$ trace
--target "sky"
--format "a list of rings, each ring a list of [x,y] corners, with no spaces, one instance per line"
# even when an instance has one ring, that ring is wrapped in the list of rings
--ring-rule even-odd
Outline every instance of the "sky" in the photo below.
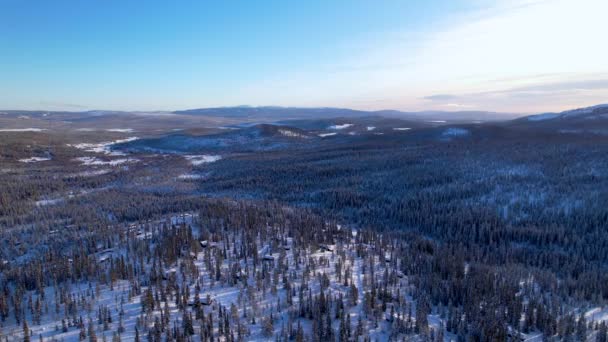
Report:
[[[608,102],[608,47],[606,43],[608,0],[434,0],[420,1],[398,0],[217,1],[103,0],[0,0],[0,109],[85,110],[166,110],[239,105],[266,105],[312,107],[345,107],[358,109],[441,110],[485,110],[516,113],[534,113],[565,110]]]

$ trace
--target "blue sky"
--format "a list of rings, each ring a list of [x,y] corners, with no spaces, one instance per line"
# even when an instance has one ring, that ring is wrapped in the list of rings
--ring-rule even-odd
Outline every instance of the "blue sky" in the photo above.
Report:
[[[608,57],[603,16],[608,8],[604,0],[543,0],[359,1],[162,1],[0,0],[0,108],[12,109],[84,110],[88,109],[161,110],[238,105],[333,106],[372,109],[390,108],[408,110],[490,110],[520,112],[555,110],[608,102]]]

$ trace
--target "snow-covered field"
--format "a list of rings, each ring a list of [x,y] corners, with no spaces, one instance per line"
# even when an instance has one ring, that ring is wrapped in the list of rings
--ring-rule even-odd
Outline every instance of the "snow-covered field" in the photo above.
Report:
[[[338,133],[332,132],[334,133],[322,133],[318,134],[319,137],[323,137],[334,136]]]
[[[189,161],[192,165],[197,166],[208,163],[216,162],[222,158],[220,155],[184,155],[184,158]]]
[[[106,165],[115,166],[127,163],[132,163],[139,162],[139,159],[133,158],[123,158],[108,160],[103,160],[96,157],[80,157],[73,159],[82,163],[82,165],[86,165],[90,166],[93,165],[97,166],[102,165]]]
[[[442,136],[445,137],[459,137],[466,136],[470,134],[470,131],[466,129],[462,128],[455,127],[451,127],[446,129],[442,132]]]
[[[112,151],[111,146],[116,144],[130,142],[139,139],[138,137],[128,137],[130,138],[120,139],[113,141],[97,143],[89,143],[69,144],[67,145],[87,152],[100,153],[113,156],[124,156],[125,154],[121,152],[117,151]]]
[[[306,137],[306,136],[294,131],[286,129],[279,129],[278,132],[282,135],[290,137]]]
[[[328,129],[335,130],[342,130],[353,126],[354,125],[350,123],[346,123],[344,124],[338,124],[329,126]]]
[[[135,131],[131,128],[109,128],[111,129],[106,129],[106,131],[111,132],[127,133],[131,133]]]
[[[32,157],[28,158],[20,159],[17,161],[24,163],[33,163],[38,162],[47,161],[51,160],[51,158],[45,157]]]
[[[182,174],[177,177],[180,180],[190,180],[203,179],[204,177],[203,175],[197,174]]]
[[[112,170],[108,169],[101,169],[97,170],[88,170],[76,173],[71,176],[78,177],[89,177],[100,176],[112,172]]]
[[[46,130],[47,129],[37,128],[18,128],[12,129],[4,128],[0,128],[0,132],[41,132]]]

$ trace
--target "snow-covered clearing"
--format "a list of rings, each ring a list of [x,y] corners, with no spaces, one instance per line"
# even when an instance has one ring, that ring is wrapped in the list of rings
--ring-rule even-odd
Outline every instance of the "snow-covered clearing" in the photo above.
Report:
[[[110,160],[102,160],[96,157],[79,157],[74,159],[74,160],[79,161],[84,165],[107,165],[114,166],[127,163],[134,163],[139,161],[139,159],[133,158],[122,158]]]
[[[347,124],[338,124],[329,126],[328,129],[336,130],[340,130],[348,128],[353,126],[353,124],[349,123],[345,123]]]
[[[585,312],[585,317],[588,321],[600,323],[598,322],[604,322],[608,321],[608,307],[597,307],[589,310]]]
[[[189,161],[192,165],[196,166],[208,163],[216,162],[222,158],[220,155],[184,155],[184,158]]]
[[[32,157],[28,158],[20,159],[17,161],[24,163],[33,163],[38,162],[47,161],[51,160],[51,158],[45,157]]]
[[[376,129],[376,127],[372,126],[368,126],[367,129],[367,131],[372,131]]]
[[[89,177],[98,176],[110,173],[113,170],[107,169],[101,169],[97,170],[88,170],[76,173],[70,176],[77,177]]]
[[[285,129],[280,129],[278,130],[280,134],[285,136],[292,137],[305,137],[305,135],[300,134],[300,133]]]
[[[107,155],[116,156],[124,156],[125,154],[121,152],[117,151],[112,151],[111,146],[116,144],[130,142],[139,139],[138,137],[128,137],[130,138],[120,139],[113,141],[97,143],[86,143],[72,144],[68,144],[68,146],[76,148],[84,151],[96,153],[102,153]]]
[[[200,179],[204,178],[204,176],[199,174],[183,174],[176,177],[180,180],[193,180]]]
[[[0,132],[41,132],[46,130],[47,129],[37,128],[17,128],[13,129],[3,128],[5,129],[0,128]]]
[[[131,133],[135,131],[131,128],[123,128],[125,129],[119,128],[112,128],[110,129],[106,129],[106,131],[111,132],[127,133]]]
[[[37,206],[42,206],[58,204],[64,200],[63,198],[57,198],[55,199],[49,199],[36,201],[35,204]]]
[[[393,128],[393,130],[398,131],[406,131],[411,130],[411,128],[403,127],[399,127],[397,128]]]
[[[446,129],[442,132],[442,136],[445,137],[459,137],[466,136],[470,134],[470,131],[463,128],[451,127]]]
[[[324,133],[318,134],[319,137],[323,137],[334,136],[338,133],[333,132],[335,133]]]

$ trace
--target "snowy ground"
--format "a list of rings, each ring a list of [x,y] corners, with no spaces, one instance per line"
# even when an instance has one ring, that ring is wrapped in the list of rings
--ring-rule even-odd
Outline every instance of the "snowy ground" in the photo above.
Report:
[[[128,137],[130,138],[120,139],[113,141],[97,143],[80,143],[71,145],[69,144],[67,145],[84,151],[103,154],[113,156],[124,156],[125,154],[121,152],[117,151],[112,151],[111,146],[116,144],[130,142],[139,139],[138,137]]]
[[[33,163],[38,162],[47,161],[51,160],[51,158],[43,157],[32,157],[28,158],[20,159],[17,161],[24,163]]]
[[[338,124],[329,126],[328,129],[335,130],[340,130],[348,128],[353,126],[354,125],[350,123],[347,123],[343,124]]]
[[[37,128],[25,128],[9,129],[3,128],[5,129],[0,128],[0,132],[41,132],[46,130],[47,129]]]
[[[139,162],[139,159],[133,158],[123,158],[108,160],[104,160],[94,157],[80,157],[73,159],[82,163],[82,165],[93,166],[91,165],[97,166],[104,165],[115,166],[127,163],[132,163]]]
[[[185,155],[184,158],[189,161],[192,165],[196,166],[208,163],[216,162],[222,158],[220,155]]]

